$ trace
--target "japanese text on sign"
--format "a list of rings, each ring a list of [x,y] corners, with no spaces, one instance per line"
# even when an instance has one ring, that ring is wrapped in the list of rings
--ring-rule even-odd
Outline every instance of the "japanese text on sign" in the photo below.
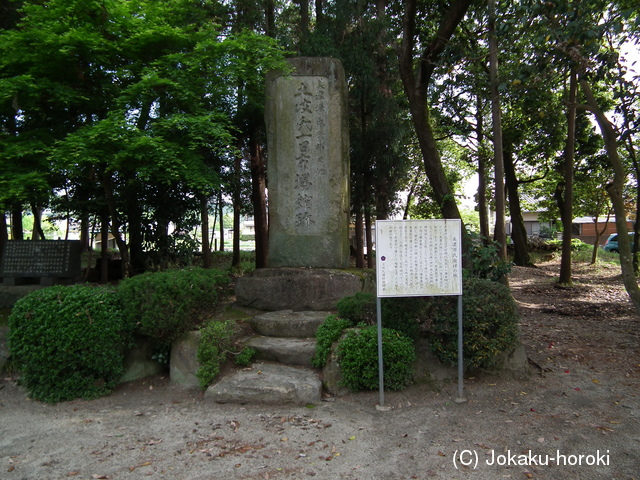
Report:
[[[462,295],[461,248],[461,220],[439,220],[376,221],[376,250],[377,296],[382,297],[411,296]]]

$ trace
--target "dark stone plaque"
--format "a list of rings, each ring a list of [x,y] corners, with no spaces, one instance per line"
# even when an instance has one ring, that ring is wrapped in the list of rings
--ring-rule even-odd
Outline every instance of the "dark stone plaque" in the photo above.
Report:
[[[72,278],[78,276],[81,270],[80,260],[81,254],[81,241],[46,240],[39,241],[8,241],[5,246],[0,267],[0,277],[9,278]]]

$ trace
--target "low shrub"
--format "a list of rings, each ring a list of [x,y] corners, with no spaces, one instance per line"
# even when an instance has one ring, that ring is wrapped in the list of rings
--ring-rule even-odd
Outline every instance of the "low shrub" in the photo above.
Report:
[[[465,366],[474,367],[493,367],[498,355],[509,350],[517,345],[519,315],[517,305],[508,288],[501,283],[480,279],[466,279],[463,284],[463,353]],[[444,363],[456,365],[458,355],[458,313],[456,297],[431,297],[431,325],[429,335],[434,353]]]
[[[369,325],[375,325],[377,320],[376,303],[376,298],[373,294],[361,292],[357,292],[355,295],[343,297],[337,304],[338,316],[350,320],[355,325],[362,323]]]
[[[21,381],[34,399],[49,402],[57,402],[79,398],[94,398],[109,392],[117,383],[123,372],[124,351],[131,341],[131,332],[125,326],[117,296],[108,290],[84,285],[56,286],[36,291],[22,298],[15,304],[9,319],[10,330],[9,335],[10,352],[15,366],[21,373]]]
[[[463,273],[465,277],[487,279],[495,281],[500,281],[511,272],[512,266],[511,262],[501,259],[498,254],[500,245],[497,241],[492,241],[487,244],[483,241],[483,237],[477,234],[472,234],[472,245],[469,251],[466,255],[470,267],[464,269]]]
[[[330,353],[332,344],[338,340],[345,329],[353,326],[353,323],[348,319],[333,315],[329,315],[318,328],[316,332],[316,347],[314,356],[311,364],[317,368],[323,368]]]
[[[253,348],[249,347],[245,347],[237,354],[234,360],[235,364],[239,366],[247,366],[251,364],[253,360],[256,356],[258,352]]]
[[[354,390],[370,390],[379,388],[378,343],[377,327],[370,326],[362,329],[353,329],[348,331],[338,344],[337,350],[343,385]],[[383,351],[384,389],[399,390],[405,387],[411,382],[413,375],[412,365],[416,358],[415,348],[412,340],[394,330],[383,328],[382,333]]]
[[[210,385],[219,373],[222,364],[226,359],[227,353],[233,349],[233,338],[236,332],[236,323],[232,320],[226,321],[212,321],[206,324],[201,330],[201,337],[197,352],[197,359],[200,365],[196,373],[201,388],[205,389]]]
[[[415,339],[418,335],[419,320],[422,316],[423,303],[418,299],[410,297],[400,297],[398,298],[383,298],[381,302],[382,327],[396,330],[408,337]],[[376,296],[369,293],[359,292],[354,295],[342,298],[337,304],[338,316],[350,320],[353,325],[377,325]]]
[[[181,270],[171,270],[141,274],[124,280],[119,285],[118,292],[123,305],[125,320],[131,323],[141,334],[149,336],[163,343],[169,343],[185,332],[194,329],[213,313],[218,305],[219,297],[230,282],[229,276],[223,271],[213,269],[192,268]]]

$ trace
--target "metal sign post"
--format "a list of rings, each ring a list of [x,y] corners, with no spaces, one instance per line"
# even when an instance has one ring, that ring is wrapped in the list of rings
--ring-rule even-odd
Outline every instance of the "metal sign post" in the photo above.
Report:
[[[461,221],[457,219],[443,219],[441,220],[386,220],[376,221],[376,269],[379,372],[380,406],[384,406],[384,379],[382,349],[382,326],[381,297],[425,296],[458,295],[458,391],[459,401],[463,401],[462,326],[462,286]]]

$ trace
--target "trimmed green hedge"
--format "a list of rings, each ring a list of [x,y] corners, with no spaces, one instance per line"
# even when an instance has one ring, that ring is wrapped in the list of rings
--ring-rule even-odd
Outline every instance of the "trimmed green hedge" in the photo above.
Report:
[[[57,402],[79,398],[94,398],[109,392],[117,383],[123,372],[124,351],[131,341],[131,332],[123,320],[117,295],[105,289],[81,285],[71,286],[56,286],[36,291],[22,298],[15,304],[9,319],[9,340],[10,352],[16,367],[21,373],[21,381],[34,399],[49,402]]]
[[[365,328],[348,330],[346,334],[340,341],[337,348],[338,360],[342,374],[342,384],[354,390],[374,390],[379,388],[378,337],[376,326],[370,326]],[[413,363],[417,357],[413,341],[394,330],[382,328],[384,382],[384,389],[401,390],[411,383],[413,376]]]
[[[515,347],[518,342],[518,323],[520,318],[517,305],[508,288],[504,284],[482,279],[466,279],[463,285],[463,329],[464,335],[463,348],[464,364],[470,367],[493,367],[499,355]],[[457,349],[458,327],[457,298],[433,297],[431,326],[429,335],[434,353],[444,363],[456,365],[458,356]]]
[[[122,302],[125,320],[134,326],[136,330],[161,342],[168,344],[185,332],[194,329],[213,314],[218,304],[220,295],[230,282],[228,274],[220,270],[199,268],[190,268],[182,270],[170,270],[139,275],[123,280],[118,287],[118,292]]]

